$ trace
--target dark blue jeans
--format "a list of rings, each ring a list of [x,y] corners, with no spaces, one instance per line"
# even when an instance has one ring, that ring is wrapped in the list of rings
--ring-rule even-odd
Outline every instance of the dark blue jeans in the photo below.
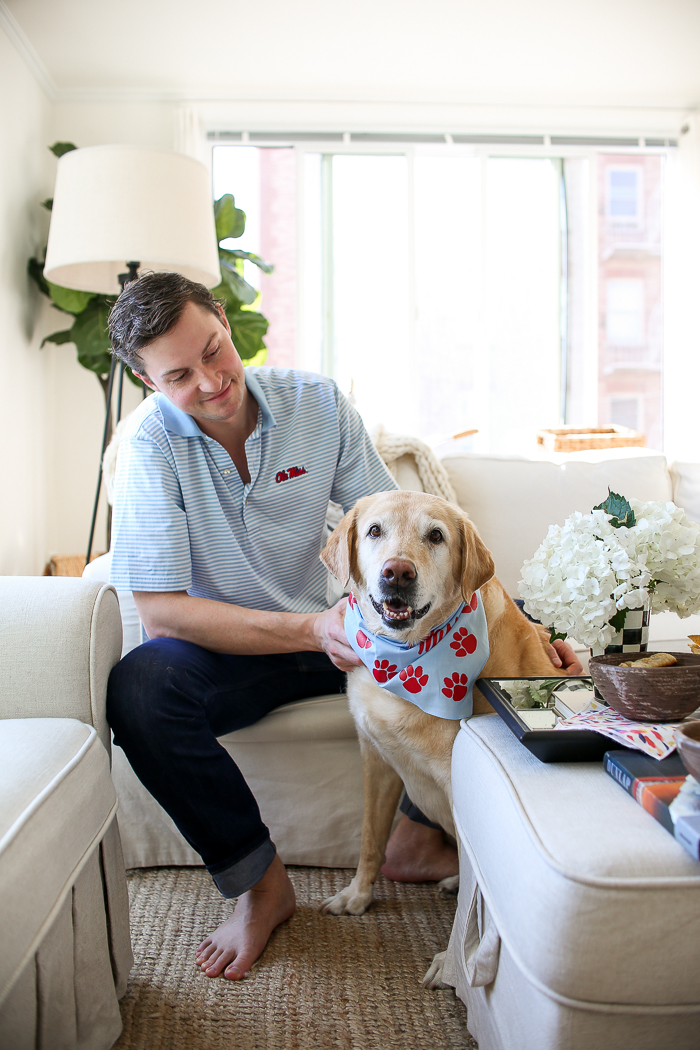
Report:
[[[276,853],[254,797],[237,766],[216,738],[257,722],[275,708],[295,700],[345,691],[345,677],[323,653],[306,652],[257,656],[224,655],[209,651],[191,643],[168,638],[148,641],[130,652],[110,673],[107,698],[107,716],[117,744],[122,747],[139,779],[173,819],[182,834],[202,857],[217,886],[226,897],[237,896],[254,886],[263,876]]]

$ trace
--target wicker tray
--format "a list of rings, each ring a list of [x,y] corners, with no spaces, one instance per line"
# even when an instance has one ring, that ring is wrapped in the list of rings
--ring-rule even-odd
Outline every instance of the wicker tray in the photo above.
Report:
[[[537,442],[550,452],[570,452],[583,450],[628,447],[644,447],[646,442],[645,435],[621,426],[613,424],[607,427],[596,427],[584,428],[569,426],[538,431]]]
[[[85,555],[79,555],[56,555],[52,557],[45,567],[43,574],[45,576],[60,576],[81,577],[85,566]],[[102,552],[96,552],[91,557],[91,562],[101,555]]]

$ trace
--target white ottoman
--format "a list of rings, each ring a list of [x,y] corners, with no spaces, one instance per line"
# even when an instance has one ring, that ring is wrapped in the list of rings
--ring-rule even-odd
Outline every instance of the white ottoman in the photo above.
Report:
[[[595,763],[543,765],[520,745],[497,715],[483,715],[462,724],[454,746],[452,772],[455,823],[462,853],[459,905],[447,955],[444,976],[467,1006],[469,1029],[482,1050],[697,1050],[700,1045],[700,865]]]

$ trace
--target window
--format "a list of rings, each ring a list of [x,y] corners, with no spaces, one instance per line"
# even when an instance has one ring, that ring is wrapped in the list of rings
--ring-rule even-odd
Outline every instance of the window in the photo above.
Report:
[[[641,278],[609,278],[606,283],[606,335],[608,344],[627,347],[638,347],[645,345],[645,316],[644,283]]]
[[[610,226],[617,227],[639,227],[642,223],[642,209],[643,197],[642,192],[643,172],[639,166],[623,166],[615,165],[607,168],[607,178],[605,208],[607,221]]]
[[[560,424],[596,425],[636,418],[657,448],[661,442],[663,152],[603,153],[592,148],[552,149],[520,144],[498,150],[489,144],[402,143],[390,139],[343,144],[342,136],[267,144],[261,134],[254,145],[214,145],[214,193],[232,192],[249,217],[244,246],[276,265],[272,277],[249,274],[263,293],[261,308],[270,320],[268,364],[303,367],[331,374],[356,404],[366,423],[436,441],[476,427],[475,450],[508,451],[533,447],[536,429]]]
[[[635,430],[639,430],[641,423],[640,402],[639,398],[629,397],[631,398],[611,398],[610,403],[610,423],[617,424]]]

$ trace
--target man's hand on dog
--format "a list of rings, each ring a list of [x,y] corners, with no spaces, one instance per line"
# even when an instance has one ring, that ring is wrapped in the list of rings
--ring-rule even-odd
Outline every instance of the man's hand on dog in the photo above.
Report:
[[[342,671],[348,672],[362,663],[348,643],[344,627],[344,620],[347,603],[347,599],[343,598],[328,610],[317,615],[314,625],[314,633],[319,649],[324,650],[335,666]]]
[[[564,640],[558,639],[549,646],[549,653],[550,659],[553,665],[567,675],[572,675],[574,676],[583,674],[583,666],[577,656],[571,645]]]

